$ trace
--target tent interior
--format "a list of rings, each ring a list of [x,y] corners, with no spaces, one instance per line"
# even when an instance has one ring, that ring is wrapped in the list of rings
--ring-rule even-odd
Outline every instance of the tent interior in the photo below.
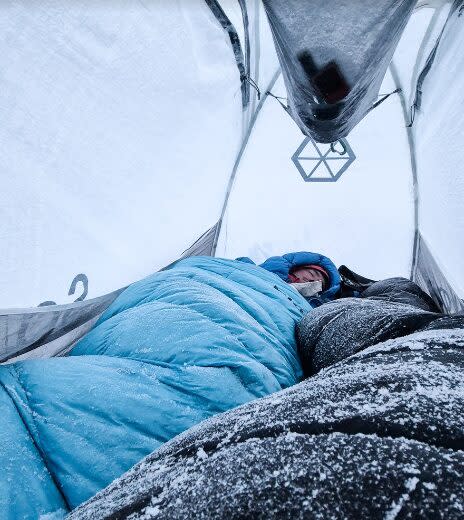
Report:
[[[464,21],[462,1],[385,2],[410,9],[402,36],[381,82],[376,106],[346,135],[332,143],[319,143],[300,129],[286,107],[292,93],[287,70],[283,71],[267,15],[278,2],[254,0],[202,0],[111,2],[14,0],[1,3],[0,12],[0,49],[4,64],[0,73],[1,210],[0,303],[0,361],[65,354],[125,286],[185,256],[201,254],[229,258],[248,256],[257,262],[287,251],[317,251],[373,280],[401,275],[417,281],[446,312],[462,312],[464,292],[464,217],[461,207],[464,196],[464,118],[459,116],[464,93]],[[349,21],[335,12],[321,28],[329,50]],[[299,22],[300,33],[308,35],[318,1]],[[350,39],[369,41],[369,27],[362,36],[352,34]],[[354,13],[366,4],[357,0],[349,4]]]
[[[287,518],[432,517],[461,518],[464,457],[464,272],[461,261],[464,251],[464,116],[464,0],[102,0],[4,0],[0,6],[0,166],[3,172],[0,193],[0,414],[1,518],[192,518]],[[351,287],[343,274],[354,275]]]

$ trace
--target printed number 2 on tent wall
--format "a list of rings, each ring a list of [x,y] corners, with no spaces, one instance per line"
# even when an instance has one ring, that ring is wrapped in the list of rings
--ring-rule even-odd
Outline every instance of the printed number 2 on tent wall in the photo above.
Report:
[[[73,302],[83,301],[86,297],[88,293],[88,278],[84,273],[80,273],[75,276],[71,283],[68,293],[69,296],[75,294],[78,282],[81,282],[83,290],[81,294]],[[46,301],[39,304],[39,307],[43,306],[56,305],[56,302],[52,301]]]

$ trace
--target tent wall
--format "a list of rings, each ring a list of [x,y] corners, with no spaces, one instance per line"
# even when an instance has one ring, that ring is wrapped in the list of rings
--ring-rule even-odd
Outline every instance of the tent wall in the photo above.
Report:
[[[63,7],[58,1],[41,0],[32,5],[25,1],[3,3],[0,7],[0,47],[5,65],[0,72],[0,99],[3,183],[0,198],[2,250],[6,253],[0,258],[0,305],[10,307],[0,314],[0,362],[24,358],[63,355],[91,326],[120,290],[87,301],[63,305],[53,304],[102,294],[140,278],[182,256],[211,253],[227,179],[249,119],[254,97],[243,75],[243,66],[251,61],[242,24],[247,14],[244,3],[226,2],[225,11],[215,2],[182,0],[174,5],[154,0],[129,6],[120,0],[112,3],[109,9],[97,4],[90,11],[84,0]],[[189,248],[192,238],[214,226]],[[240,22],[237,29],[225,13]],[[45,305],[34,310],[20,307]]]
[[[266,200],[278,201],[276,195],[298,199],[298,187],[287,196],[287,186],[277,185],[269,190],[269,173],[274,167],[281,173],[288,168],[288,158],[278,161],[279,151],[292,129],[282,124],[282,113],[274,120],[268,118],[264,125],[269,133],[276,132],[283,136],[283,141],[276,142],[264,138],[261,145],[247,142],[232,175],[227,207],[216,253],[227,256],[248,254],[256,260],[260,260],[271,254],[278,254],[283,249],[308,249],[308,243],[315,243],[335,258],[352,259],[352,265],[375,278],[400,274],[409,276],[413,265],[415,279],[433,296],[438,293],[429,280],[440,280],[441,293],[449,295],[436,302],[446,311],[457,312],[460,302],[453,287],[453,282],[449,283],[432,256],[419,232],[419,211],[425,209],[419,198],[420,189],[417,168],[416,129],[404,128],[410,120],[409,108],[414,99],[416,85],[426,60],[440,36],[451,9],[458,15],[462,10],[457,2],[439,2],[415,12],[404,33],[394,57],[392,69],[395,80],[394,86],[402,89],[396,104],[396,120],[390,119],[390,126],[376,114],[377,131],[383,129],[382,139],[399,131],[401,144],[390,142],[383,148],[388,151],[388,160],[379,157],[375,168],[386,187],[380,181],[371,193],[382,194],[377,211],[370,212],[370,222],[376,213],[389,215],[390,220],[382,225],[372,224],[360,241],[359,228],[351,233],[359,244],[366,243],[373,247],[363,249],[363,255],[359,255],[359,249],[348,245],[343,246],[344,240],[335,228],[331,234],[330,223],[336,221],[335,210],[349,217],[356,213],[352,205],[346,210],[344,199],[338,208],[333,208],[333,198],[329,197],[322,202],[307,204],[303,215],[293,208],[291,230],[279,228],[279,222],[286,223],[286,216],[279,217],[278,207],[266,205]],[[365,121],[358,128],[366,130],[360,143],[364,146],[379,137]],[[323,218],[323,230],[328,225],[327,238],[320,239],[314,225]],[[323,208],[312,221],[309,207]],[[356,207],[361,213],[367,209],[365,201]],[[250,147],[257,155],[251,160],[247,159]],[[382,196],[389,190],[396,190],[389,199]],[[262,100],[263,116],[269,110]],[[251,140],[255,139],[260,130],[253,130]],[[402,236],[402,245],[391,237]],[[285,97],[285,89],[273,92]],[[335,209],[334,215],[329,215],[328,207]],[[394,87],[387,79],[383,86]],[[391,154],[402,166],[395,165]],[[434,265],[437,269],[433,277],[431,270]],[[356,128],[349,140],[358,133]],[[409,179],[408,185],[405,189],[405,178]],[[345,197],[350,199],[349,187]],[[242,185],[239,195],[234,193]],[[305,229],[305,235],[301,237],[301,229]],[[255,123],[260,124],[255,112]],[[409,155],[404,145],[407,140]],[[416,261],[425,262],[418,267]],[[438,149],[436,160],[441,156]],[[402,192],[404,199],[397,196]],[[381,237],[380,243],[375,242]]]
[[[462,299],[458,297],[455,290],[444,275],[439,265],[438,265],[424,239],[419,232],[418,236],[416,252],[416,262],[414,272],[414,280],[427,292],[428,292],[440,309],[445,312],[455,314],[464,312],[464,303]]]
[[[3,58],[0,73],[0,127],[2,186],[0,193],[0,233],[3,253],[0,258],[0,307],[29,307],[48,301],[67,304],[77,298],[66,294],[77,272],[88,277],[88,299],[103,295],[142,277],[178,258],[194,239],[215,224],[220,213],[227,181],[241,141],[244,122],[240,75],[230,39],[204,0],[182,0],[174,3],[161,0],[128,3],[121,0],[91,4],[84,0],[63,3],[57,0],[9,0],[0,4],[0,52]]]
[[[450,3],[445,3],[439,8],[425,7],[414,12],[412,18],[406,27],[392,60],[397,71],[403,95],[409,108],[413,102],[418,78],[427,58],[439,36],[446,21],[450,8]],[[409,124],[411,114],[408,113],[407,120]]]
[[[447,24],[437,49],[435,58],[422,86],[422,102],[414,121],[413,129],[415,138],[419,185],[419,229],[432,257],[448,282],[460,298],[464,298],[464,271],[463,267],[464,249],[464,214],[462,210],[464,198],[464,119],[462,111],[464,104],[464,3],[455,3],[455,9]],[[423,271],[423,266],[419,265],[417,269]]]

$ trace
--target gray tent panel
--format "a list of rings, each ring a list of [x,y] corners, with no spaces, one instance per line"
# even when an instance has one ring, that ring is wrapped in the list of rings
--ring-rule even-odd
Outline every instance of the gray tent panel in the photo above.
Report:
[[[417,245],[417,259],[413,279],[420,287],[428,293],[443,312],[454,314],[459,313],[464,313],[464,301],[459,298],[439,267],[421,235],[419,233]]]
[[[215,236],[217,232],[219,226],[219,222],[213,226],[209,229],[199,238],[186,250],[185,250],[181,256],[181,258],[185,258],[193,256],[213,256],[213,248]]]
[[[47,343],[42,344],[34,349],[15,355],[3,362],[6,364],[29,359],[36,359],[66,356],[74,346],[93,326],[102,314],[100,313],[89,321],[73,329],[69,332]]]
[[[115,299],[123,289],[108,294],[85,302],[76,302],[66,305],[53,305],[24,310],[20,309],[12,309],[0,311],[0,362],[5,362],[26,354],[40,347],[41,356],[48,352],[50,356],[64,354],[69,346],[89,330],[98,317]]]

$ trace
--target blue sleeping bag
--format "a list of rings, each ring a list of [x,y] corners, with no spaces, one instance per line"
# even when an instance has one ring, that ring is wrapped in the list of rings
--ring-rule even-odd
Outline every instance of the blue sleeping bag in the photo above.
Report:
[[[145,456],[173,437],[208,417],[297,383],[303,377],[294,335],[295,325],[310,308],[306,300],[273,273],[252,264],[229,260],[200,257],[193,257],[179,262],[169,269],[152,275],[128,287],[103,314],[93,329],[74,348],[70,357],[27,361],[0,366],[0,447],[0,518],[38,518],[40,514],[70,510],[89,498]]]

